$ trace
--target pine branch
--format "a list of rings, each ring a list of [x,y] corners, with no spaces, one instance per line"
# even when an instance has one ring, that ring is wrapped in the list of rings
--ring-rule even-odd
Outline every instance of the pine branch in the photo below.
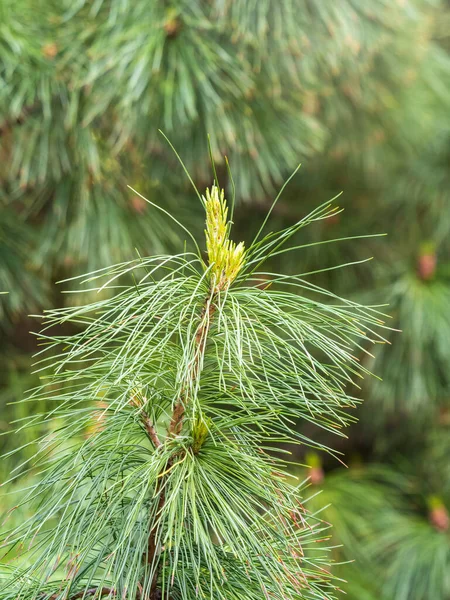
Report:
[[[155,447],[155,448],[159,448],[162,444],[158,436],[155,428],[148,416],[144,416],[144,425],[147,432]]]
[[[214,302],[215,295],[213,291],[210,297],[207,298],[205,304],[202,309],[201,317],[201,321],[199,325],[195,336],[196,352],[193,361],[191,372],[188,378],[192,380],[188,384],[197,381],[200,375],[201,368],[201,364],[204,354],[207,338],[210,328],[212,319],[216,309]],[[184,416],[189,399],[183,390],[179,399],[174,408],[168,432],[170,436],[179,435],[182,429]]]
[[[228,237],[229,225],[227,221],[227,208],[223,190],[220,195],[218,188],[214,186],[210,193],[208,189],[204,200],[206,212],[206,235],[210,274],[209,284],[210,288],[210,293],[206,298],[201,310],[200,321],[195,334],[194,343],[194,356],[186,376],[186,380],[181,392],[180,397],[174,407],[168,430],[168,439],[180,435],[183,425],[185,414],[190,401],[188,390],[197,388],[199,384],[207,341],[213,318],[216,311],[215,299],[218,292],[227,289],[239,271],[242,264],[243,250],[242,244],[236,246]],[[173,456],[158,477],[158,485],[159,499],[156,516],[161,515],[166,501],[166,494],[165,490],[167,478],[166,474],[173,465]],[[150,565],[154,565],[157,550],[156,537],[158,523],[157,520],[150,532],[147,555],[147,560]],[[154,572],[150,593],[150,600],[154,600],[159,570],[156,565]]]
[[[100,588],[96,587],[92,587],[87,590],[81,591],[76,593],[68,598],[68,600],[77,600],[82,598],[86,598],[90,596],[96,596],[99,598],[108,595],[116,596],[117,595],[116,591],[112,588],[104,587]],[[161,595],[160,590],[155,590],[154,595],[149,597],[153,600],[161,600]],[[57,600],[59,593],[54,593],[56,594],[51,595],[47,600]],[[141,600],[142,596],[141,592],[139,589],[136,594],[136,600]]]
[[[213,302],[215,295],[213,290],[211,294],[206,300],[201,313],[200,323],[197,329],[195,337],[195,353],[190,371],[188,373],[185,389],[190,385],[197,383],[201,373],[201,367],[206,346],[207,338],[211,325],[211,321],[215,311],[215,306]],[[157,549],[157,545],[156,540],[159,523],[157,517],[155,523],[150,532],[147,550],[147,563],[155,568],[151,584],[149,600],[157,600],[157,587],[159,572],[159,565],[154,566],[156,557]],[[186,409],[189,403],[189,398],[186,392],[182,391],[178,400],[173,409],[172,415],[168,431],[168,439],[181,433]],[[165,489],[167,478],[165,474],[172,467],[174,456],[169,460],[163,471],[159,474],[156,493],[159,497],[156,513],[156,517],[161,515],[165,505],[166,499],[166,491]],[[154,432],[154,428],[150,424],[150,431]],[[162,445],[156,437],[158,446]]]
[[[157,487],[155,492],[159,497],[156,513],[155,523],[150,531],[147,549],[147,562],[150,567],[154,569],[149,592],[149,600],[156,600],[157,594],[157,589],[160,566],[159,562],[156,558],[158,549],[157,540],[157,535],[159,523],[157,516],[160,516],[165,504],[166,500],[165,484],[166,482],[164,477],[160,477],[157,482]],[[171,461],[168,462],[168,469],[171,465]]]
[[[136,407],[139,408],[141,421],[144,428],[149,438],[152,442],[154,447],[156,449],[162,446],[162,443],[159,438],[155,427],[150,417],[145,410],[141,407],[141,403],[139,401],[136,397],[132,397],[131,404]]]
[[[56,355],[60,357],[50,381],[37,389],[34,398],[51,396],[58,407],[43,418],[62,417],[48,457],[49,441],[44,439],[34,463],[43,475],[27,495],[42,498],[36,513],[22,524],[6,532],[4,547],[14,547],[25,539],[36,539],[35,558],[20,576],[16,569],[0,591],[0,600],[37,598],[48,575],[48,564],[68,562],[71,572],[83,573],[77,580],[77,590],[85,586],[84,596],[128,595],[145,600],[157,600],[163,595],[194,600],[198,597],[226,600],[238,592],[248,600],[270,597],[334,599],[336,587],[326,568],[329,564],[326,527],[315,515],[304,515],[300,525],[294,514],[300,491],[287,480],[288,462],[263,450],[283,442],[316,445],[295,428],[301,419],[335,432],[350,421],[346,410],[357,402],[344,389],[353,378],[368,372],[355,356],[354,349],[382,337],[374,330],[383,325],[377,311],[333,296],[298,277],[270,273],[273,289],[261,289],[252,284],[265,274],[252,270],[305,224],[326,217],[329,211],[321,207],[290,228],[263,237],[248,249],[230,240],[226,204],[216,187],[203,200],[207,215],[207,263],[200,253],[144,258],[90,274],[86,281],[102,280],[96,290],[118,289],[118,293],[84,306],[48,311],[40,338],[47,346],[41,369]],[[92,398],[100,398],[105,411],[99,426],[86,438],[86,429],[92,426]],[[325,304],[282,288],[286,283],[334,298]],[[56,324],[76,322],[79,332],[69,336],[52,336],[50,332]],[[136,286],[117,286],[117,280],[137,268],[145,271]],[[70,597],[75,582],[67,577],[59,582],[60,596],[80,599],[79,592]],[[93,588],[91,583],[107,572],[109,588]],[[158,433],[159,416],[169,414],[165,435]]]
[[[76,600],[87,597],[92,596],[102,597],[107,595],[111,595],[115,596],[116,594],[113,588],[102,587],[102,588],[94,587],[87,590],[81,591],[76,593],[68,598],[68,600]],[[55,600],[59,597],[59,593],[55,593],[48,598],[48,600]]]

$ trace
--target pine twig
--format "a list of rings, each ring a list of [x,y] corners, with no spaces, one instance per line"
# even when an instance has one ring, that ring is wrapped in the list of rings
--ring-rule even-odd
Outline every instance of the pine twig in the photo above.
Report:
[[[144,410],[142,405],[137,398],[133,396],[131,399],[131,404],[140,410],[140,414],[142,423],[147,434],[156,449],[162,446],[162,443],[159,438],[155,427],[148,413]]]
[[[156,429],[151,420],[145,412],[142,416],[142,421],[145,429],[148,435],[156,449],[162,446],[162,443],[159,438]]]
[[[71,596],[70,596],[68,600],[76,600],[87,597],[97,595],[98,597],[102,597],[108,595],[116,595],[116,591],[112,588],[103,587],[101,588],[95,587],[87,590],[82,591],[78,592]],[[56,600],[60,594],[56,593],[48,598],[48,600]]]
[[[215,305],[213,301],[215,295],[214,290],[211,295],[207,297],[201,313],[200,322],[195,337],[196,350],[192,366],[189,376],[193,382],[199,377],[201,368],[202,358],[205,350],[207,338],[211,325],[211,321],[216,309]],[[168,430],[169,438],[180,434],[182,429],[187,404],[189,399],[182,393],[174,407]],[[147,562],[150,566],[154,562],[157,550],[156,537],[158,525],[157,518],[156,521],[150,532],[147,550]],[[165,486],[167,476],[160,476],[158,480],[156,493],[159,493],[159,498],[156,516],[160,514],[164,507],[166,499]],[[157,600],[157,581],[160,567],[156,566],[150,589],[149,600]],[[171,466],[172,460],[169,460],[169,462],[165,467],[165,471]],[[157,443],[160,443],[157,437]]]
[[[195,340],[197,350],[195,355],[191,372],[191,378],[194,382],[198,378],[200,370],[201,360],[205,349],[207,337],[210,327],[212,318],[216,309],[214,302],[214,295],[206,299],[201,315],[201,321],[196,333]],[[171,421],[169,427],[169,436],[179,435],[181,431],[183,423],[187,400],[182,392],[173,410]]]

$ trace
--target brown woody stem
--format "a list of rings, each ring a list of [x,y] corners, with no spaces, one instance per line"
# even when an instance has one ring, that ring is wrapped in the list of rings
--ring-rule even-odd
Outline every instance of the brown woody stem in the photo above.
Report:
[[[142,418],[143,424],[145,429],[155,448],[155,449],[159,448],[162,444],[157,434],[155,427],[150,419],[147,414],[143,413]]]
[[[71,596],[70,596],[69,600],[76,600],[81,598],[86,597],[97,595],[97,597],[102,597],[108,595],[115,595],[115,592],[113,588],[102,587],[102,588],[95,587],[87,590],[82,591],[78,592]],[[48,600],[55,600],[59,597],[59,593],[56,593],[50,596]]]

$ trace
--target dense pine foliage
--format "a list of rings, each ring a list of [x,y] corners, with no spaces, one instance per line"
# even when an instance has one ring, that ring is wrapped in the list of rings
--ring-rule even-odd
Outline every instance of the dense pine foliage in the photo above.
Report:
[[[301,275],[270,274],[263,268],[269,257],[296,249],[285,244],[307,225],[339,214],[338,207],[328,202],[297,223],[277,233],[266,229],[267,217],[249,247],[230,240],[232,210],[215,184],[200,200],[206,212],[206,258],[188,229],[195,249],[183,253],[140,258],[98,271],[84,278],[104,299],[79,307],[46,311],[39,339],[46,347],[39,365],[41,370],[51,365],[51,376],[28,396],[31,401],[51,403],[53,408],[37,418],[52,428],[37,441],[37,452],[10,483],[38,470],[34,484],[25,486],[20,503],[32,512],[29,518],[3,532],[4,568],[0,575],[1,600],[55,600],[104,597],[137,600],[251,599],[284,597],[288,600],[335,598],[336,584],[330,572],[331,557],[326,546],[328,524],[302,506],[302,490],[288,469],[292,464],[279,445],[322,447],[298,431],[297,424],[305,421],[332,432],[338,432],[349,422],[347,412],[357,401],[345,389],[367,371],[351,350],[385,342],[379,332],[384,323],[378,310],[339,298],[307,282]],[[50,334],[66,323],[81,330],[67,337]],[[311,291],[316,299],[306,298],[288,288]],[[29,415],[19,429],[35,422],[37,415]],[[132,273],[134,284],[119,284]]]
[[[47,375],[46,368],[33,376],[29,357],[37,342],[27,332],[38,327],[25,316],[53,305],[51,336],[81,335],[68,317],[93,302],[121,302],[120,290],[105,287],[100,301],[95,289],[61,295],[53,282],[150,255],[180,254],[187,234],[172,225],[168,213],[184,224],[199,240],[204,227],[203,209],[168,144],[157,130],[162,129],[183,157],[188,170],[200,191],[212,185],[208,134],[219,180],[230,199],[235,188],[234,238],[250,244],[271,204],[271,199],[299,162],[303,164],[272,211],[271,220],[282,231],[340,192],[339,204],[347,210],[294,232],[290,243],[299,250],[269,256],[268,273],[305,273],[306,288],[291,285],[288,291],[312,302],[314,285],[369,305],[389,304],[388,344],[377,344],[370,352],[354,351],[362,366],[382,378],[366,378],[359,388],[349,387],[345,393],[364,402],[347,438],[334,438],[304,413],[297,434],[321,446],[338,448],[347,470],[331,454],[295,449],[296,456],[311,467],[294,472],[302,479],[311,474],[312,486],[300,492],[310,510],[333,525],[335,560],[357,559],[355,563],[333,568],[352,600],[448,600],[450,593],[450,470],[448,465],[450,412],[450,191],[450,104],[449,11],[445,0],[344,0],[337,2],[310,0],[205,0],[162,2],[135,0],[55,1],[3,0],[0,7],[0,291],[9,292],[0,297],[2,372],[2,430],[9,430],[9,420],[35,416],[17,435],[1,439],[1,448],[24,446],[19,454],[3,459],[2,474],[36,452],[33,441],[38,434],[60,436],[61,421],[38,416],[56,407],[47,393],[28,396],[27,403],[10,405]],[[3,508],[18,504],[16,485],[39,485],[41,476],[36,469],[7,485]],[[12,513],[6,525],[24,522],[34,511],[22,506]],[[388,237],[323,243],[328,241],[384,232]],[[326,362],[323,347],[309,352],[318,365]],[[128,406],[123,417],[136,420],[137,406]],[[64,288],[77,289],[79,280],[70,280]],[[359,262],[374,255],[370,267]],[[231,163],[232,181],[224,157]]]

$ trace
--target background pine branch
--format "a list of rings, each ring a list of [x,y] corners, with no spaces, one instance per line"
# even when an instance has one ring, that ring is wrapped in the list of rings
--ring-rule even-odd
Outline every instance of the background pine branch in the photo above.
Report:
[[[335,524],[337,541],[345,541],[355,564],[335,568],[348,582],[349,597],[425,600],[428,593],[411,574],[412,564],[437,600],[447,600],[448,528],[445,516],[449,504],[448,455],[449,265],[448,118],[449,110],[448,5],[442,0],[316,2],[312,0],[213,1],[144,3],[109,0],[68,2],[3,0],[0,13],[0,289],[9,293],[0,296],[2,432],[10,429],[9,420],[47,411],[44,398],[23,405],[7,404],[22,397],[24,388],[37,386],[44,373],[29,375],[30,353],[35,350],[35,339],[27,333],[36,327],[25,316],[52,304],[57,309],[99,300],[92,292],[60,295],[53,282],[111,264],[154,253],[163,254],[179,249],[180,235],[139,196],[128,191],[127,184],[174,215],[198,234],[203,230],[201,208],[167,144],[156,131],[161,127],[182,154],[199,189],[212,185],[206,137],[209,133],[218,175],[231,196],[232,186],[223,156],[227,155],[233,168],[238,206],[234,228],[236,238],[251,242],[276,190],[300,161],[303,167],[271,214],[281,230],[341,191],[346,212],[301,230],[290,240],[304,249],[271,257],[270,270],[277,272],[315,272],[297,292],[308,298],[316,285],[372,305],[390,302],[391,326],[404,332],[387,334],[392,345],[377,346],[374,357],[357,356],[384,380],[369,379],[353,396],[366,399],[360,410],[361,422],[350,429],[350,441],[340,437],[331,442],[326,429],[317,431],[305,414],[300,436],[343,451],[351,469],[344,475],[334,460],[322,458],[323,501],[334,481],[343,478],[333,495],[333,504],[344,509],[352,494],[352,479],[381,462],[390,475],[387,481],[361,482],[361,516],[352,539]],[[372,512],[363,508],[388,487],[399,499],[393,518],[402,524],[371,529],[372,515],[392,515],[385,501]],[[36,452],[32,441],[39,432],[51,434],[56,425],[36,419],[23,433],[22,461]],[[375,585],[361,555],[361,539],[378,546],[369,559],[379,574]],[[384,232],[389,236],[306,247],[313,242]],[[337,264],[352,263],[374,255],[371,268],[356,264],[350,268],[322,271]],[[89,322],[81,315],[79,325],[58,324],[58,335],[68,335]],[[384,532],[404,529],[411,534],[388,540]],[[20,521],[27,513],[20,508],[9,516]],[[17,458],[3,459],[5,475]],[[257,286],[276,285],[260,274]],[[14,442],[7,436],[1,443],[6,452]],[[417,472],[424,483],[417,487]],[[67,286],[80,287],[76,279]]]

